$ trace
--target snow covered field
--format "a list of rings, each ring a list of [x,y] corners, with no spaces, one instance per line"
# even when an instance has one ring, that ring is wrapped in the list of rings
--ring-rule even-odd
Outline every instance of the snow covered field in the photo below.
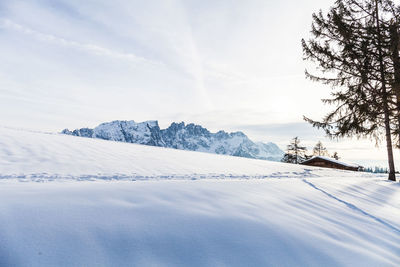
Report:
[[[0,128],[0,266],[400,266],[400,184],[386,181],[386,177],[367,174],[308,167],[272,162],[122,143],[54,134],[47,134],[4,128]]]

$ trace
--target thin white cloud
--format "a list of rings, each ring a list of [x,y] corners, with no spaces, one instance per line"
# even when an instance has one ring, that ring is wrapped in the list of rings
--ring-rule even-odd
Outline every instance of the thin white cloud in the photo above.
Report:
[[[88,44],[82,43],[45,33],[37,31],[28,27],[14,22],[14,21],[7,19],[0,19],[0,27],[16,31],[32,36],[37,39],[43,41],[80,50],[84,51],[101,56],[105,56],[113,58],[118,59],[126,60],[139,63],[144,63],[150,65],[161,66],[165,65],[163,63],[150,60],[136,55],[131,53],[124,53],[109,49],[96,45],[92,44]]]
[[[139,63],[156,66],[161,66],[165,67],[165,64],[161,62],[155,61],[130,53],[124,53],[113,50],[94,44],[82,43],[46,33],[41,32],[15,22],[9,19],[0,19],[0,28],[3,28],[16,31],[33,37],[41,41],[51,43],[62,46],[69,47],[100,56],[104,56]],[[205,62],[202,64],[192,36],[185,43],[189,44],[191,54],[191,59],[186,66],[196,81],[198,89],[204,93],[205,93],[204,76],[220,79],[226,82],[242,83],[251,82],[246,78],[246,75],[230,69],[226,66],[220,65],[214,62]]]

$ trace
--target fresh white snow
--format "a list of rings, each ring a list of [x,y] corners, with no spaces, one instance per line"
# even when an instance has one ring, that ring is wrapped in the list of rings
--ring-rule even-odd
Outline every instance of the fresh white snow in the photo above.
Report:
[[[53,134],[48,134],[5,128],[0,129],[0,266],[400,266],[400,184],[386,181],[385,176],[296,165],[139,145]]]

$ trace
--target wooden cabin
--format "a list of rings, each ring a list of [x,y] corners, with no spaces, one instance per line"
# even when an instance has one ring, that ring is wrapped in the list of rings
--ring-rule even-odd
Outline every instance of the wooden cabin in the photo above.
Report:
[[[362,166],[356,164],[352,164],[339,161],[332,158],[320,156],[314,156],[312,158],[301,163],[303,165],[313,166],[317,167],[332,168],[337,169],[354,171],[358,171],[362,170]]]

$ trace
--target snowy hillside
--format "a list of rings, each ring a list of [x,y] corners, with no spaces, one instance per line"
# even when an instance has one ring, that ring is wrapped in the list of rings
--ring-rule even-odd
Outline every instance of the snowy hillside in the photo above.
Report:
[[[160,129],[157,121],[149,121],[138,123],[131,121],[111,121],[113,122],[103,123],[93,129],[87,128],[78,129],[71,131],[67,129],[63,130],[62,133],[70,135],[133,143],[172,148],[184,150],[197,151],[220,154],[244,157],[277,161],[281,160],[284,153],[276,144],[272,143],[252,142],[246,135],[241,132],[228,133],[224,131],[220,131],[216,133],[212,133],[199,125],[180,123],[172,123],[167,129]]]
[[[4,128],[0,128],[0,266],[400,266],[400,184],[386,181],[386,177],[356,172],[340,171],[259,160],[133,144],[55,134],[48,134]]]

